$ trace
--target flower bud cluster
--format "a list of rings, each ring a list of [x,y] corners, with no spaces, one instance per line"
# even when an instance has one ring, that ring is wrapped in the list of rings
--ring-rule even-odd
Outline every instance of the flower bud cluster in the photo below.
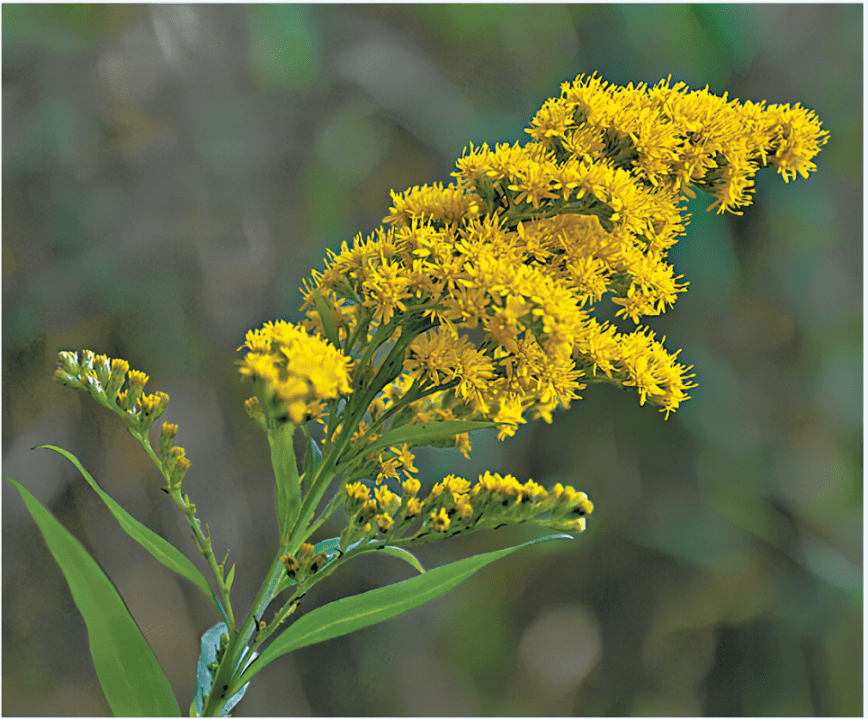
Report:
[[[280,559],[284,566],[289,577],[298,581],[302,581],[305,577],[316,574],[327,563],[328,557],[325,551],[316,552],[314,545],[307,543],[303,543],[299,548],[295,555],[288,553],[280,557]]]
[[[86,391],[101,404],[122,415],[132,431],[146,435],[155,421],[164,413],[169,401],[169,395],[159,391],[152,394],[144,394],[144,388],[149,378],[144,372],[129,369],[129,363],[122,359],[110,359],[105,355],[98,355],[89,350],[83,350],[80,361],[77,352],[59,352],[59,363],[53,378],[65,386]],[[121,390],[126,379],[127,387]]]
[[[174,439],[178,429],[178,425],[165,422],[162,427],[159,445],[159,456],[165,470],[170,490],[180,489],[181,483],[190,465],[185,453],[185,449],[174,445]]]
[[[586,525],[586,516],[593,511],[593,505],[586,494],[558,483],[550,492],[531,480],[522,484],[512,475],[484,472],[474,484],[456,475],[449,475],[434,486],[424,498],[417,497],[422,485],[414,478],[404,480],[400,496],[384,486],[376,488],[372,495],[371,488],[359,481],[346,485],[345,511],[349,521],[341,536],[340,547],[342,551],[359,540],[371,541],[380,538],[392,544],[410,544],[440,539],[460,533],[528,522],[562,531],[582,532]]]

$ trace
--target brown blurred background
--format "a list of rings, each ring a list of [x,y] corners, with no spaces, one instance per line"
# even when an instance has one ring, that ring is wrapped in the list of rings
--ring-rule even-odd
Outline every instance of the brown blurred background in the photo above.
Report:
[[[118,588],[165,669],[184,711],[192,700],[200,635],[219,619],[196,589],[161,566],[125,535],[69,463],[33,445],[54,443],[74,452],[108,492],[138,518],[200,561],[180,514],[159,490],[162,480],[114,416],[51,380],[57,350],[86,348],[126,359],[172,397],[165,418],[180,425],[178,440],[194,463],[184,484],[213,532],[215,551],[238,563],[233,605],[246,611],[278,540],[267,444],[242,409],[247,394],[232,365],[246,330],[276,317],[298,318],[300,281],[343,241],[373,230],[388,211],[390,190],[447,179],[465,144],[516,140],[545,98],[558,94],[560,82],[595,71],[620,84],[667,77],[743,99],[802,103],[816,110],[832,135],[813,176],[786,185],[768,170],[758,177],[756,201],[741,217],[708,215],[706,196],[693,203],[689,234],[670,255],[691,290],[652,325],[696,372],[699,388],[669,422],[633,394],[595,386],[551,425],[531,424],[505,443],[478,434],[471,462],[446,449],[419,454],[420,475],[429,484],[452,471],[473,479],[484,468],[585,489],[597,504],[587,532],[572,542],[532,548],[494,565],[432,604],[370,629],[306,649],[274,662],[255,679],[235,715],[862,715],[862,5],[416,5],[412,6],[10,5],[3,5],[3,473],[21,480],[91,550]],[[108,712],[90,660],[85,628],[62,577],[16,492],[3,482],[3,714],[97,716]],[[310,594],[304,608],[411,576],[409,567],[386,556],[358,560]],[[541,535],[539,530],[515,528],[424,547],[419,556],[429,567]]]

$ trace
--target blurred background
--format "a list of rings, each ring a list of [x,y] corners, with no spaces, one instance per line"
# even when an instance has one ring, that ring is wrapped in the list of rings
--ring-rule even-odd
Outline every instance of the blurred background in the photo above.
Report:
[[[35,444],[53,443],[74,452],[114,499],[201,564],[181,514],[159,489],[163,481],[115,416],[51,380],[57,351],[87,349],[125,358],[172,398],[164,419],[180,424],[178,439],[193,463],[184,485],[212,530],[216,552],[239,564],[233,594],[237,615],[248,608],[278,541],[267,443],[241,406],[248,394],[233,365],[246,330],[274,317],[299,318],[299,282],[344,240],[373,230],[389,210],[389,190],[447,180],[467,143],[515,141],[545,99],[558,94],[560,83],[595,70],[619,85],[667,77],[738,98],[805,105],[816,110],[831,134],[814,175],[787,185],[769,170],[758,176],[756,201],[741,217],[709,215],[707,196],[692,202],[689,232],[670,257],[691,288],[653,327],[695,369],[699,386],[669,422],[631,393],[596,385],[551,424],[532,423],[504,444],[477,432],[471,461],[450,450],[420,451],[418,465],[427,486],[452,471],[473,479],[485,468],[586,490],[597,506],[586,532],[574,541],[531,548],[487,568],[439,600],[378,626],[288,655],[260,673],[235,715],[862,715],[862,550],[862,5],[247,5],[4,5],[2,9],[3,65],[3,473],[19,479],[89,548],[119,589],[187,710],[193,695],[200,636],[219,619],[199,591],[158,564],[125,534],[69,463]],[[3,482],[3,714],[100,716],[108,712],[90,659],[86,630],[64,580],[16,491]],[[389,557],[361,558],[310,593],[302,609],[411,576],[411,568]],[[418,554],[429,567],[545,534],[521,527],[426,546]]]

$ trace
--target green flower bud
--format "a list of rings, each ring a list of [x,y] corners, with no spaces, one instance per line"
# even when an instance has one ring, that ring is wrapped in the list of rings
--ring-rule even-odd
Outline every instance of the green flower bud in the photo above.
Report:
[[[95,355],[93,372],[94,371],[101,387],[105,387],[111,374],[111,365],[109,359],[106,355]]]
[[[267,422],[266,417],[257,397],[252,397],[245,401],[245,408],[248,414],[263,431],[267,431]]]
[[[122,359],[113,359],[111,363],[111,372],[109,378],[105,384],[105,394],[109,402],[113,402],[117,399],[118,393],[124,382],[126,374],[129,370],[129,365],[127,361]]]
[[[60,384],[75,389],[80,389],[84,387],[79,380],[76,374],[70,373],[64,366],[59,366],[55,371],[54,376],[54,380]]]
[[[180,447],[172,447],[169,452],[164,462],[169,478],[169,489],[179,489],[183,479],[190,465],[190,461],[186,458],[184,448]]]
[[[139,429],[144,433],[148,432],[156,419],[163,413],[169,402],[169,395],[159,391],[151,395],[143,395],[139,400],[139,407],[140,411],[137,415],[138,425]]]
[[[121,403],[122,408],[129,412],[134,410],[143,393],[144,387],[149,378],[147,374],[138,370],[130,370],[128,376],[129,386],[127,391],[123,396]]]
[[[95,354],[91,351],[86,349],[82,351],[82,358],[78,373],[80,376],[85,374],[93,369]]]
[[[174,439],[178,430],[178,425],[164,422],[161,431],[161,436],[159,444],[159,453],[161,458],[165,463],[170,451],[174,445]]]
[[[61,351],[59,354],[59,359],[60,367],[67,373],[77,377],[80,371],[80,367],[77,352]]]

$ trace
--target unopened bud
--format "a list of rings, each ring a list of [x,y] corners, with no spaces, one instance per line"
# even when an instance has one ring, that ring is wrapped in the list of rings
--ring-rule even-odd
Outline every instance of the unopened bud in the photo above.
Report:
[[[83,388],[83,386],[76,375],[68,372],[66,368],[60,365],[55,371],[53,379],[60,384],[75,389]]]
[[[83,375],[92,370],[95,357],[94,353],[91,351],[86,349],[82,351],[82,359],[79,368],[79,375]]]
[[[109,402],[115,401],[129,369],[129,365],[127,361],[122,359],[113,359],[111,363],[111,371],[109,379],[105,384],[105,393]]]
[[[186,473],[189,468],[191,462],[186,458],[184,448],[180,447],[172,447],[169,452],[166,458],[165,463],[169,479],[169,489],[175,489],[179,488]]]
[[[103,354],[94,356],[94,361],[93,370],[102,388],[105,387],[111,374],[111,367],[109,358]]]
[[[169,401],[169,395],[159,391],[150,395],[143,395],[139,400],[140,411],[138,415],[138,421],[139,427],[142,432],[147,432],[153,424],[156,419],[165,411]]]
[[[287,554],[279,558],[284,565],[288,576],[294,579],[300,567],[299,563],[291,554]]]
[[[165,461],[170,451],[174,445],[174,439],[178,430],[178,425],[164,422],[161,431],[161,436],[159,444],[160,457]]]
[[[80,373],[80,367],[77,352],[61,351],[59,354],[59,359],[60,367],[64,369],[69,374],[76,376]]]
[[[129,385],[128,389],[123,399],[121,406],[127,411],[133,410],[136,406],[143,393],[144,387],[149,378],[147,374],[138,370],[131,370],[128,375]]]
[[[257,398],[256,397],[252,397],[245,401],[245,408],[248,414],[264,432],[267,430],[267,423],[265,414]]]

